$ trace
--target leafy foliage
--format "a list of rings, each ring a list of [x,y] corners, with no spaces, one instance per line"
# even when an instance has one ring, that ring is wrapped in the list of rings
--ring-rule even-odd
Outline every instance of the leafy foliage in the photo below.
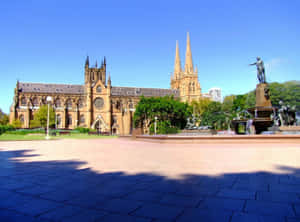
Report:
[[[13,126],[9,125],[0,125],[0,135],[9,131],[10,131],[14,130]]]
[[[80,133],[86,133],[90,132],[90,129],[88,128],[81,127],[77,127],[77,129],[76,127],[74,131],[78,131]]]
[[[9,116],[6,114],[0,109],[0,125],[7,125],[9,122]]]
[[[228,95],[230,96],[226,96],[223,101],[222,105],[222,109],[224,112],[231,113],[234,109],[234,102],[236,98],[236,96],[234,95]]]
[[[34,120],[40,123],[39,125],[43,127],[46,127],[47,125],[48,106],[49,105],[42,105],[39,109],[34,116]],[[54,110],[50,105],[49,110],[49,126],[54,126],[55,124],[55,112]]]
[[[206,111],[208,106],[211,102],[211,100],[207,98],[201,98],[197,101],[195,101],[195,100],[191,102],[191,105],[193,109],[193,113],[196,114],[198,114],[200,116]]]
[[[149,127],[153,125],[156,117],[157,117],[158,128],[158,132],[165,132],[167,128],[172,128],[183,129],[185,126],[187,117],[191,115],[191,109],[187,103],[183,103],[178,100],[168,96],[155,98],[155,97],[146,98],[142,96],[138,104],[137,104],[135,113],[133,118],[135,127],[142,127],[144,126]]]
[[[36,128],[41,127],[40,121],[36,119],[32,120],[30,120],[30,125],[29,123],[30,127],[31,128]]]
[[[8,131],[7,130],[6,134],[21,135],[35,134],[39,133],[37,134],[44,134],[45,132],[46,131],[42,128],[38,129],[20,129]]]
[[[179,132],[179,129],[177,127],[171,126],[171,125],[170,121],[161,121],[157,122],[157,134],[175,134]],[[154,134],[154,127],[155,127],[153,122],[150,127],[150,134]]]
[[[12,121],[12,126],[15,128],[21,128],[22,126],[22,124],[20,120],[18,119]]]
[[[286,104],[293,106],[295,105],[298,111],[300,110],[300,82],[298,81],[288,81],[290,82],[280,83],[275,82],[269,84],[271,102],[273,106],[279,106],[279,101],[283,101]]]
[[[226,128],[226,116],[222,109],[222,104],[218,102],[212,101],[208,106],[206,110],[202,115],[202,118],[201,125],[205,125],[210,126],[214,129],[222,129]]]
[[[300,82],[298,81],[290,81],[288,82],[282,83],[272,82],[274,83],[269,83],[270,95],[271,102],[273,106],[278,107],[279,105],[279,101],[283,101],[286,104],[293,106],[295,105],[298,111],[300,110]],[[255,106],[255,90],[254,90],[245,94],[233,96],[234,97],[232,110],[231,111],[235,112],[239,112]],[[223,104],[225,105],[225,101],[227,103],[231,96],[227,97],[229,98],[225,97],[224,100]]]

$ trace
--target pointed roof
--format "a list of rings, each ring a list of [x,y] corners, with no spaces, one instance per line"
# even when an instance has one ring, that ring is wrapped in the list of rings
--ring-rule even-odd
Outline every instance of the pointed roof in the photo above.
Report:
[[[180,59],[179,50],[178,41],[176,41],[176,48],[175,63],[174,70],[174,74],[180,73],[181,71],[181,63]],[[177,75],[173,76],[176,77],[176,76]]]
[[[85,62],[85,66],[89,66],[89,57],[88,55]]]
[[[110,72],[108,76],[107,84],[111,85],[111,79]]]
[[[189,32],[187,32],[187,44],[186,49],[185,66],[185,73],[193,73],[194,69],[193,66],[192,55],[191,48],[190,39]]]

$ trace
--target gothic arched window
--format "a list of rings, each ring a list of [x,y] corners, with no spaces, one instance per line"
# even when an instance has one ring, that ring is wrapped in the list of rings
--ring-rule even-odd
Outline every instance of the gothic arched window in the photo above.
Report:
[[[119,100],[117,101],[116,102],[116,106],[115,104],[116,109],[120,110],[119,109],[121,108],[121,104]]]
[[[68,117],[67,120],[67,125],[72,125],[72,115],[70,114],[66,117]]]
[[[67,108],[72,108],[72,101],[69,97],[69,100],[68,98],[66,102]]]
[[[79,99],[78,102],[78,108],[83,108],[83,103],[82,99]]]
[[[96,91],[97,93],[101,93],[102,89],[100,85],[98,85],[96,89]]]
[[[84,125],[85,123],[85,117],[82,113],[80,116],[79,123],[80,121],[80,125]]]
[[[61,101],[58,97],[55,101],[55,106],[56,108],[61,107]]]
[[[61,115],[59,114],[56,116],[57,126],[60,126],[61,122]]]
[[[129,108],[132,109],[133,107],[133,103],[131,99],[129,101]]]
[[[39,106],[39,102],[37,97],[34,97],[32,101],[33,106],[35,107]]]
[[[24,122],[24,115],[22,113],[19,117],[20,122],[23,124]]]
[[[117,116],[115,115],[113,115],[112,120],[112,125],[117,124]]]
[[[26,103],[26,99],[27,98],[23,97],[21,99],[21,104],[22,106],[26,106],[27,104]]]

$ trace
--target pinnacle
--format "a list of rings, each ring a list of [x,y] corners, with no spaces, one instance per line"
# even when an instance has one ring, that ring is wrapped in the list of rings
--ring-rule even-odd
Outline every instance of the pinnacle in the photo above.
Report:
[[[185,73],[188,73],[189,74],[194,72],[192,57],[191,47],[190,40],[190,36],[188,31],[187,34],[187,43],[186,50],[185,67]]]
[[[181,63],[180,59],[179,50],[178,41],[176,41],[176,50],[175,61],[174,72],[175,76],[179,73],[181,72]]]

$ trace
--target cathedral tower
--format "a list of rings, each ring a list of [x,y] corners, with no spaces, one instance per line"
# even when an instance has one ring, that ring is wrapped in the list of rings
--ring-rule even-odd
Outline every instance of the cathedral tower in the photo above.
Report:
[[[187,33],[187,38],[186,53],[184,69],[183,71],[181,68],[178,42],[176,42],[176,48],[175,63],[174,72],[172,76],[171,77],[171,88],[174,89],[178,89],[180,92],[180,97],[182,101],[190,102],[194,100],[198,100],[201,96],[201,89],[200,84],[198,80],[198,72],[197,67],[194,69],[192,57],[190,38],[189,33]]]
[[[87,56],[85,64],[85,82],[86,108],[87,113],[86,114],[86,120],[88,127],[97,128],[102,129],[100,130],[110,131],[111,119],[111,106],[110,102],[111,92],[111,82],[110,77],[106,82],[106,60],[105,56],[99,68],[96,60],[95,67],[90,67],[89,57]]]

